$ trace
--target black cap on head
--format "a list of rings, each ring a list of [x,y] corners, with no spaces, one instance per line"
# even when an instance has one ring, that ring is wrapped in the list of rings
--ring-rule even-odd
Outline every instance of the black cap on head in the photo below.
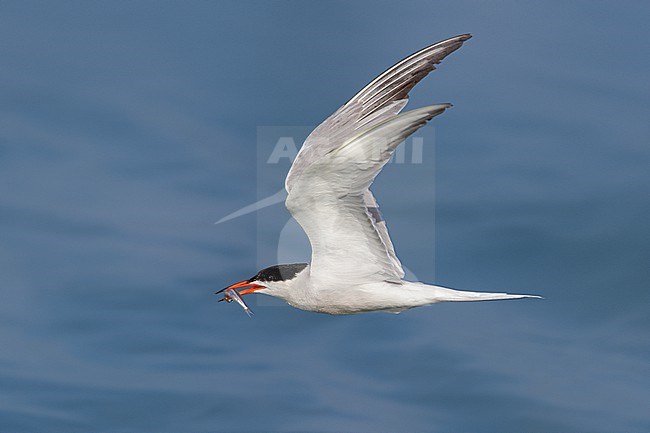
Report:
[[[254,276],[247,281],[273,282],[290,280],[307,267],[308,263],[297,263],[295,264],[289,264],[275,265],[264,269],[260,271]]]

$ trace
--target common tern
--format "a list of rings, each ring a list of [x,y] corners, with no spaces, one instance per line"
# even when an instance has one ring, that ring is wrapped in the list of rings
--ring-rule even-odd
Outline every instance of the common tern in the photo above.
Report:
[[[405,281],[403,268],[397,256],[375,199],[369,188],[373,181],[401,142],[433,118],[452,106],[446,102],[400,113],[407,103],[409,91],[448,55],[458,49],[472,36],[464,34],[431,45],[400,61],[373,80],[315,129],[304,142],[287,175],[285,185],[288,195],[284,204],[309,237],[312,249],[311,263],[281,264],[265,268],[252,277],[229,286],[216,293],[226,291],[225,300],[235,300],[249,312],[242,300],[237,297],[253,293],[267,294],[282,299],[292,306],[303,310],[338,315],[376,311],[397,312],[434,303],[452,301],[482,301],[529,298],[540,298],[534,295],[461,291],[420,282]]]

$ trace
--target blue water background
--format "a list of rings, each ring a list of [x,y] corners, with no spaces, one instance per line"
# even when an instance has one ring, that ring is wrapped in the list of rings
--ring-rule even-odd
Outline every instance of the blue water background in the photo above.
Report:
[[[317,431],[650,432],[650,164],[649,5],[645,2],[26,2],[0,2],[0,432],[110,432]],[[414,90],[409,108],[448,100],[456,106],[420,132],[427,147],[422,164],[389,165],[374,186],[400,258],[419,279],[462,289],[537,293],[546,300],[438,305],[402,313],[333,317],[259,303],[251,320],[234,305],[218,304],[212,291],[249,276],[271,261],[288,214],[281,205],[215,226],[218,219],[282,187],[284,178],[260,173],[258,126],[308,126],[317,124],[387,66],[427,44],[466,31],[475,37]]]

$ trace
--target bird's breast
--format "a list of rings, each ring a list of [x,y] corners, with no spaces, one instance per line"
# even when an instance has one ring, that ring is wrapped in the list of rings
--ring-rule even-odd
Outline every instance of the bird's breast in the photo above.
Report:
[[[397,283],[379,282],[356,285],[311,285],[307,287],[302,287],[300,291],[295,291],[286,300],[288,304],[297,308],[309,311],[337,315],[354,314],[373,311],[383,311],[398,312],[415,306],[407,288],[403,284]]]

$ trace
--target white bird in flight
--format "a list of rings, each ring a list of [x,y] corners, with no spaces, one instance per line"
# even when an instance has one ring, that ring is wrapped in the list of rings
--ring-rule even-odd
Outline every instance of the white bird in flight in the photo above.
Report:
[[[338,315],[376,311],[397,312],[434,303],[452,301],[483,301],[540,297],[532,295],[463,291],[417,282],[405,281],[403,268],[395,253],[386,225],[379,212],[377,203],[369,187],[400,143],[434,117],[452,106],[447,103],[428,106],[399,114],[407,103],[409,91],[448,55],[459,48],[472,35],[464,34],[431,45],[402,60],[373,80],[315,129],[304,142],[287,175],[285,185],[288,195],[285,205],[307,234],[312,248],[311,264],[304,263],[275,265],[262,270],[252,277],[220,290],[226,294],[222,300],[237,301],[250,314],[240,296],[255,293],[270,295],[282,299],[292,306],[303,310]]]

